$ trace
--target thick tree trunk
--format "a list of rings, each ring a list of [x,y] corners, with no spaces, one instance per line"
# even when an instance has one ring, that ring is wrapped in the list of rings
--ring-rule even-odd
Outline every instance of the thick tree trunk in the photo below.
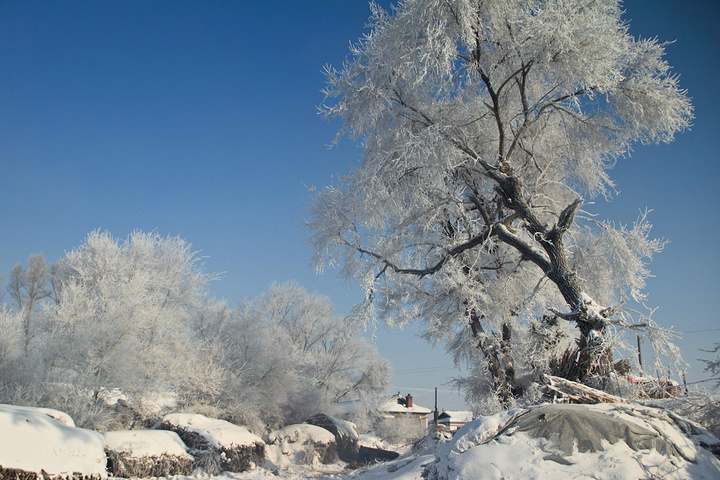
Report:
[[[523,196],[521,182],[507,169],[508,175],[495,175],[498,185],[498,190],[506,206],[516,213],[523,222],[523,228],[533,236],[535,246],[529,244],[513,234],[506,228],[500,230],[499,238],[516,249],[526,258],[540,267],[557,288],[570,309],[570,313],[554,312],[560,317],[575,323],[580,331],[577,348],[565,356],[564,361],[570,364],[564,365],[567,379],[583,382],[594,375],[603,375],[609,372],[612,367],[612,351],[604,342],[607,322],[602,310],[595,305],[586,304],[589,299],[582,290],[574,271],[569,266],[563,239],[565,233],[573,223],[575,215],[582,204],[582,199],[578,199],[569,205],[559,214],[555,225],[551,227],[541,222]]]

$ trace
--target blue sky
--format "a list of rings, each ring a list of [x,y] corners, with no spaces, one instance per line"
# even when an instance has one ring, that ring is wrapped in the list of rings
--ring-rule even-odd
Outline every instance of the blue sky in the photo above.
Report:
[[[137,229],[184,237],[203,253],[207,272],[224,272],[223,279],[212,286],[212,294],[235,303],[263,292],[272,281],[296,280],[307,289],[329,295],[342,315],[362,296],[331,273],[315,276],[303,226],[310,185],[323,186],[359,159],[360,151],[348,140],[327,149],[339,125],[321,119],[316,108],[323,100],[323,65],[342,63],[350,44],[362,34],[370,11],[366,0],[315,0],[303,2],[97,1],[40,2],[3,0],[0,4],[0,165],[3,173],[0,191],[0,274],[34,253],[42,253],[52,262],[82,242],[89,231],[100,228],[122,238]],[[720,179],[720,97],[716,87],[720,72],[720,36],[715,24],[720,18],[720,1],[627,0],[625,4],[632,34],[677,41],[667,47],[667,58],[694,100],[696,115],[693,129],[668,146],[641,147],[611,173],[621,193],[608,205],[597,206],[603,216],[630,223],[645,206],[652,209],[653,234],[671,241],[653,263],[648,290],[659,323],[687,333],[680,343],[690,364],[689,381],[704,378],[695,357],[720,340],[719,306],[720,218],[718,183]],[[380,352],[394,363],[394,388],[413,393],[420,404],[432,407],[432,390],[453,375],[450,358],[406,332],[388,332],[381,328],[377,333]],[[458,408],[457,396],[444,398],[448,408]]]

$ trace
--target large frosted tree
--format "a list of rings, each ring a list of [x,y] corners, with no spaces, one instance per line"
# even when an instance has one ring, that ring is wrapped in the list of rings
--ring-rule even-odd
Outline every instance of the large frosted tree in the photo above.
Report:
[[[350,56],[340,69],[327,68],[325,116],[343,121],[339,135],[362,141],[363,161],[336,185],[319,191],[311,208],[310,224],[319,267],[340,266],[343,276],[356,279],[368,293],[362,312],[398,325],[422,318],[429,339],[449,341],[454,352],[479,355],[497,390],[507,399],[514,387],[518,357],[512,350],[523,348],[525,368],[555,373],[580,381],[609,372],[612,364],[612,335],[617,326],[639,328],[651,326],[650,319],[631,315],[621,306],[626,301],[642,302],[648,261],[664,244],[649,237],[650,225],[643,214],[632,227],[603,222],[581,208],[587,198],[611,196],[615,190],[608,170],[637,144],[668,142],[691,123],[691,103],[665,61],[663,45],[656,40],[636,39],[630,33],[617,0],[405,0],[388,12],[371,3],[370,32],[351,48]]]

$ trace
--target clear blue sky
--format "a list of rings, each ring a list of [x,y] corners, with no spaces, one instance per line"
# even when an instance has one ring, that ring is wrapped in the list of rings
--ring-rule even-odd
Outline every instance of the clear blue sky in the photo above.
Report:
[[[319,118],[315,107],[322,102],[323,64],[340,65],[351,43],[362,34],[370,11],[365,0],[259,1],[84,1],[42,2],[0,0],[0,164],[3,175],[0,191],[0,274],[34,253],[42,253],[52,262],[82,242],[88,232],[99,228],[123,238],[136,229],[184,237],[204,254],[207,272],[224,272],[224,279],[212,285],[212,294],[235,303],[265,291],[270,282],[296,280],[307,289],[329,295],[342,315],[361,297],[360,291],[346,286],[331,272],[318,278],[309,262],[311,254],[302,225],[311,185],[324,186],[358,159],[360,150],[347,139],[331,151],[327,147],[339,126]],[[689,380],[703,377],[695,358],[720,339],[719,262],[720,98],[717,85],[720,75],[720,1],[628,0],[625,5],[633,34],[677,41],[667,47],[667,57],[695,102],[696,125],[669,146],[641,147],[612,172],[621,193],[609,205],[598,208],[604,216],[631,223],[640,209],[653,208],[654,234],[672,241],[651,266],[657,277],[649,281],[650,303],[659,306],[655,320],[687,333],[680,343],[691,366]],[[412,332],[392,333],[377,331],[380,352],[394,363],[394,388],[414,393],[419,404],[432,407],[431,389],[453,375],[450,358],[413,337]],[[446,408],[458,408],[456,398],[447,397]]]

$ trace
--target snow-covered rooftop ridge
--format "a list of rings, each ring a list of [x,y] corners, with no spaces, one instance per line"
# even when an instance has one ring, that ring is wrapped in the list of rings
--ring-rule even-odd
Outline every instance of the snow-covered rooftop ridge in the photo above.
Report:
[[[213,419],[197,414],[177,413],[165,415],[162,420],[163,423],[167,423],[201,435],[205,438],[211,446],[217,448],[234,446],[243,446],[257,444],[264,444],[262,439],[245,428],[223,420]]]
[[[0,465],[5,468],[14,468],[41,474],[41,470],[50,475],[72,475],[77,472],[86,477],[94,476],[107,477],[103,435],[96,432],[67,425],[49,416],[48,409],[0,405]],[[70,417],[63,414],[62,418],[66,420]]]
[[[404,397],[398,394],[393,394],[391,398],[380,406],[378,410],[381,412],[392,413],[404,413],[421,414],[425,415],[430,414],[433,410],[414,404],[411,396]]]

